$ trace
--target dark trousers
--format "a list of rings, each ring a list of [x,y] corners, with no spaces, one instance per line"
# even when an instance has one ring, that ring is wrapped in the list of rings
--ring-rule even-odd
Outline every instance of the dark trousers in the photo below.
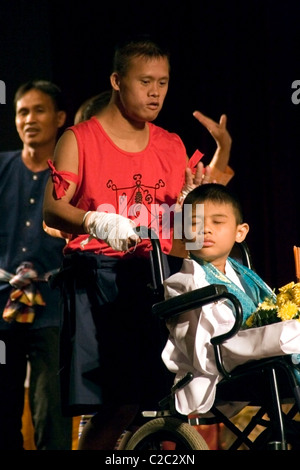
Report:
[[[14,450],[23,449],[22,424],[22,417],[24,405],[24,384],[27,368],[27,360],[30,364],[30,376],[29,399],[34,428],[34,437],[37,450],[70,450],[72,446],[72,419],[63,416],[61,411],[59,374],[59,327],[49,327],[34,330],[25,325],[15,323],[9,331],[0,331],[0,340],[4,342],[6,355],[5,363],[0,364],[0,450]]]
[[[153,291],[150,286],[152,282],[151,267],[148,259],[131,257],[121,260],[89,253],[76,253],[65,259],[65,269],[61,284],[64,303],[64,310],[61,340],[61,371],[64,413],[74,415],[93,413],[104,405],[138,404],[144,409],[156,409],[159,400],[169,393],[173,379],[161,359],[161,353],[167,338],[167,328],[152,314],[151,307],[153,303]]]

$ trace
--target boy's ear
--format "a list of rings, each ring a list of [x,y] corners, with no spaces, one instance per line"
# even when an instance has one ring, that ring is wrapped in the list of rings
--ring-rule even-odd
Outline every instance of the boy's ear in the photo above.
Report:
[[[236,242],[240,243],[245,240],[246,237],[249,231],[249,225],[246,223],[242,223],[244,224],[239,224],[237,228],[236,238]]]

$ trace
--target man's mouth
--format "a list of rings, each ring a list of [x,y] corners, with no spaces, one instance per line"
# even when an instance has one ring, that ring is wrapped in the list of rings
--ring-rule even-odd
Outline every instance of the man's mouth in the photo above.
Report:
[[[159,103],[153,102],[151,103],[150,103],[146,106],[152,110],[157,110],[159,107]]]
[[[25,129],[25,134],[28,135],[36,135],[39,131],[39,129],[35,128],[29,128]]]

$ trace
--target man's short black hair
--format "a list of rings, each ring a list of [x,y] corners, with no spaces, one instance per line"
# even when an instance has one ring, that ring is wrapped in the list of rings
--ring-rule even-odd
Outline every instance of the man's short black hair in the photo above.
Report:
[[[33,89],[38,90],[50,96],[54,104],[55,109],[58,111],[65,110],[65,105],[63,97],[62,92],[59,86],[48,80],[36,79],[27,82],[21,85],[17,90],[15,94],[14,101],[14,105],[16,110],[17,101],[21,99],[24,94]]]

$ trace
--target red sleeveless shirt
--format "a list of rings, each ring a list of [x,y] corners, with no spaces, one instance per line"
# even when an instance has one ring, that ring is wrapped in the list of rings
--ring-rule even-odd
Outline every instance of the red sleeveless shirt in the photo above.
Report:
[[[186,149],[181,139],[177,134],[169,132],[151,123],[147,124],[149,128],[149,141],[147,147],[141,152],[129,152],[119,149],[108,136],[97,119],[94,117],[89,120],[69,128],[74,132],[77,142],[79,155],[79,167],[77,188],[70,204],[87,211],[114,212],[133,219],[137,226],[142,225],[152,228],[159,236],[163,252],[168,253],[172,245],[174,207],[184,182],[185,170],[187,163]],[[106,243],[94,238],[82,248],[80,244],[88,235],[74,235],[63,252],[69,253],[75,250],[85,250],[112,256],[123,256],[124,253],[114,251]],[[143,240],[141,244],[137,246],[136,254],[142,255],[152,247],[148,240]]]

